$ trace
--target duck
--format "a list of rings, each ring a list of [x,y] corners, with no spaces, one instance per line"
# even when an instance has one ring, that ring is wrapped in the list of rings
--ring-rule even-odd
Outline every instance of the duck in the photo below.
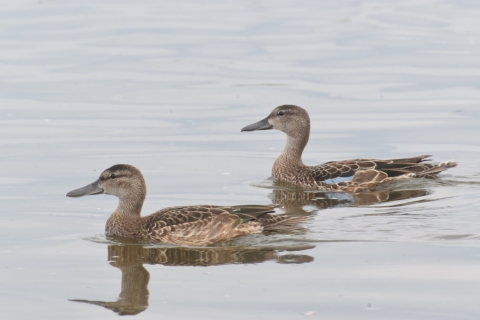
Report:
[[[205,205],[168,207],[146,216],[141,216],[142,207],[147,193],[145,180],[140,170],[131,165],[125,164],[117,164],[103,171],[98,179],[84,187],[67,192],[66,196],[75,198],[89,195],[106,194],[113,195],[119,198],[119,205],[106,222],[105,233],[109,237],[142,243],[160,243],[191,246],[207,246],[230,238],[269,231],[289,231],[301,229],[300,224],[306,222],[307,217],[295,216],[275,215],[269,214],[275,211],[273,205],[247,205],[225,206]]]
[[[274,180],[294,187],[331,192],[344,192],[355,193],[365,191],[371,191],[385,183],[413,178],[432,177],[445,170],[457,166],[456,162],[448,161],[437,164],[424,162],[430,160],[431,155],[423,155],[407,158],[382,160],[378,159],[358,159],[335,161],[313,166],[305,165],[302,160],[302,154],[308,142],[310,133],[310,120],[308,112],[304,109],[295,105],[283,105],[276,108],[264,119],[240,129],[244,132],[275,129],[286,133],[287,139],[285,147],[283,151],[274,163],[272,170],[272,176]]]

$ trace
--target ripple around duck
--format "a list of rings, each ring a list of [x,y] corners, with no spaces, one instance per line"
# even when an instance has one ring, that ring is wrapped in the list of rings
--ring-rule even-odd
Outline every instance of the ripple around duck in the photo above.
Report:
[[[305,240],[314,242],[318,240],[335,241],[387,241],[420,242],[444,244],[480,246],[476,214],[479,202],[476,188],[471,188],[478,185],[475,176],[456,177],[446,173],[432,179],[412,179],[385,185],[374,192],[366,192],[357,194],[329,193],[298,189],[275,183],[271,178],[252,182],[253,186],[272,190],[269,196],[274,204],[278,205],[285,212],[292,215],[301,214],[312,215],[313,222],[309,226],[309,231],[305,236]]]
[[[95,234],[97,235],[83,237],[82,239],[85,240],[96,243],[102,244],[113,245],[117,244],[121,244],[121,242],[115,241],[110,239],[104,234]]]
[[[419,181],[390,183],[386,186],[382,186],[376,191],[357,193],[353,194],[338,192],[326,192],[296,188],[282,183],[275,182],[270,178],[262,180],[256,181],[251,183],[252,186],[273,190],[269,196],[272,200],[273,204],[285,207],[288,213],[292,213],[296,210],[301,210],[300,207],[309,206],[315,207],[319,210],[333,207],[354,206],[363,206],[382,205],[394,207],[395,206],[405,206],[419,202],[426,201],[435,201],[432,199],[421,199],[410,201],[406,201],[409,199],[419,198],[427,196],[432,193],[427,187],[433,183],[427,179],[414,179]]]

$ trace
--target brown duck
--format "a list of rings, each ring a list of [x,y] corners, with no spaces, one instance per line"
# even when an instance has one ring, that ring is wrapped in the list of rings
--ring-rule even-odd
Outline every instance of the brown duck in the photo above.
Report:
[[[285,231],[299,229],[298,224],[306,221],[306,217],[293,217],[270,215],[274,207],[262,205],[216,206],[210,205],[186,206],[165,208],[145,217],[141,217],[141,211],[146,195],[146,185],[142,174],[137,168],[126,164],[117,164],[104,171],[96,181],[86,186],[66,193],[68,197],[79,197],[87,195],[106,194],[117,196],[119,200],[119,205],[106,222],[106,232],[108,236],[123,238],[145,243],[154,242],[182,245],[205,246],[220,241],[239,236],[270,231]]]
[[[272,170],[272,175],[275,180],[284,182],[304,188],[326,191],[345,192],[357,192],[373,189],[383,183],[415,177],[430,177],[458,164],[451,161],[438,164],[424,163],[431,156],[425,155],[409,158],[384,160],[372,159],[359,159],[334,161],[315,166],[308,166],[303,163],[301,157],[304,149],[309,139],[310,129],[310,120],[307,111],[300,107],[293,105],[283,105],[274,109],[267,118],[245,127],[240,131],[250,131],[276,129],[285,132],[287,136],[287,142],[284,150],[274,163]]]

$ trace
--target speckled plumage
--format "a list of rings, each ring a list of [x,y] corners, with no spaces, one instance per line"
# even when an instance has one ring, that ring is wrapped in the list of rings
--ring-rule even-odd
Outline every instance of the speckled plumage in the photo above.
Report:
[[[275,207],[260,205],[226,206],[200,205],[165,208],[145,217],[141,217],[141,210],[146,194],[146,187],[144,179],[140,171],[131,165],[115,165],[103,172],[98,180],[85,187],[71,191],[66,196],[77,197],[92,194],[104,193],[114,195],[119,198],[119,205],[106,222],[106,234],[110,236],[130,239],[140,242],[157,242],[181,245],[203,246],[234,237],[267,231],[291,230],[298,229],[298,224],[304,222],[307,218],[270,215]]]
[[[285,132],[287,136],[287,142],[284,150],[274,163],[272,170],[272,175],[274,179],[304,188],[326,191],[345,192],[358,192],[366,190],[371,190],[383,183],[415,177],[430,177],[451,167],[455,167],[457,163],[449,161],[438,164],[424,163],[429,156],[425,155],[409,158],[384,160],[374,159],[359,159],[335,161],[315,166],[308,166],[304,164],[301,158],[303,151],[309,140],[310,128],[310,120],[307,112],[298,106],[284,105],[274,109],[268,117],[258,122],[243,128],[242,131],[249,131],[275,129]],[[350,181],[334,183],[327,180],[344,177],[351,177]]]

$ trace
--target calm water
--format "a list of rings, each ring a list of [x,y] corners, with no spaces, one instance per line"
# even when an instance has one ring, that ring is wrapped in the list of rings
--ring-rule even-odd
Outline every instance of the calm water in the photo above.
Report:
[[[480,288],[480,19],[480,5],[473,1],[336,1],[332,4],[315,1],[265,1],[141,2],[134,5],[127,1],[4,1],[0,7],[0,302],[2,319],[110,319],[122,314],[137,314],[136,319],[246,318],[291,319],[309,316],[324,319],[478,319]],[[105,168],[117,163],[130,163],[143,171],[149,190],[144,209],[145,214],[167,206],[195,204],[280,204],[279,212],[313,217],[303,233],[256,235],[233,240],[210,248],[146,247],[109,242],[102,234],[106,220],[117,204],[111,196],[94,196],[77,199],[65,198],[66,192],[94,181]],[[312,117],[312,134],[303,159],[309,164],[355,157],[386,158],[433,154],[436,161],[456,159],[461,165],[433,179],[421,179],[389,186],[376,192],[356,196],[291,190],[273,184],[269,177],[273,161],[283,148],[285,135],[277,131],[240,133],[241,127],[264,118],[275,107],[289,102],[306,108]]]

